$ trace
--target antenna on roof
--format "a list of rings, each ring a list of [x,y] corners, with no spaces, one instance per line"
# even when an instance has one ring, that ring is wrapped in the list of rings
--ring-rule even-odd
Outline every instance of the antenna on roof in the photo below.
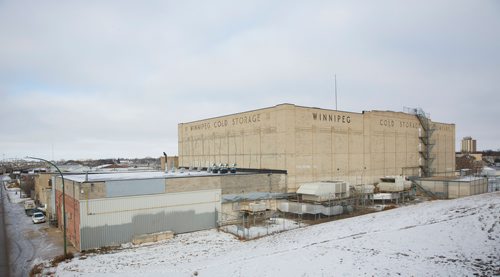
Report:
[[[338,110],[338,106],[337,93],[337,85],[336,74],[334,74],[334,78],[335,94],[335,110]]]

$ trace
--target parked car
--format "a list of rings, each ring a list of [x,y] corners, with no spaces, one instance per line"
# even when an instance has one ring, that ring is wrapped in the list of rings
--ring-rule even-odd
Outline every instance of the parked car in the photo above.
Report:
[[[46,212],[38,207],[35,208],[27,210],[25,210],[27,216],[32,216],[34,213],[39,212],[43,213],[45,216]]]
[[[34,212],[32,216],[32,220],[34,224],[41,223],[45,222],[46,220],[45,215],[41,212]]]
[[[26,215],[31,217],[33,214],[35,209],[27,209],[29,210],[25,210]]]
[[[24,206],[25,212],[28,216],[31,216],[32,214],[32,209],[36,208],[35,202],[32,200],[27,200],[24,202]]]
[[[33,209],[32,208],[32,213],[39,212],[44,213],[42,214],[46,215],[46,211],[42,208],[41,207],[37,207]]]

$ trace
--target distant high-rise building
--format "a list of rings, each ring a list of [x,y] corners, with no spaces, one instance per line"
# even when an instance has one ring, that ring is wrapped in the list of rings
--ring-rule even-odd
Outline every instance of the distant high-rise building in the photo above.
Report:
[[[465,137],[462,139],[462,143],[461,152],[464,153],[473,153],[477,152],[476,145],[476,140],[472,139],[472,137],[468,136],[470,137]]]

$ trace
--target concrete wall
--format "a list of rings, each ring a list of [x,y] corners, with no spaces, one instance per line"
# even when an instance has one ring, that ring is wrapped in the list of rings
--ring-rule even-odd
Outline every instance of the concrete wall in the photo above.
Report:
[[[53,204],[52,197],[52,187],[51,182],[53,175],[52,173],[39,173],[35,178],[35,194],[34,198],[38,201],[40,205],[46,205],[46,214],[48,219],[52,219],[55,215],[51,213]]]
[[[454,171],[456,170],[455,161],[455,154],[452,155],[451,153],[455,153],[455,126],[451,124],[435,123],[436,130],[431,138],[435,141],[435,145],[431,154],[435,155],[435,159],[433,163],[433,168],[435,175],[440,176],[454,176]]]
[[[211,176],[196,177],[176,178],[171,178],[165,179],[165,189],[166,193],[171,193],[191,191],[211,189],[221,189],[221,175],[215,175]]]
[[[448,191],[448,198],[451,199],[474,195],[488,192],[488,183],[486,178],[480,180],[468,182],[457,182],[449,183]]]
[[[92,197],[99,197],[105,195],[105,189],[104,182],[88,183],[79,183],[65,178],[64,182],[65,188],[65,193],[66,223],[67,240],[78,249],[80,248],[80,200],[85,199],[92,199]],[[58,223],[58,228],[63,230],[64,223],[63,219],[62,180],[59,175],[55,177],[55,202],[56,216]]]
[[[287,191],[286,182],[286,174],[274,174],[255,174],[229,175],[225,177],[221,178],[221,187],[223,195],[230,194],[242,194],[254,192],[274,192],[283,193]]]
[[[63,209],[62,196],[63,198],[62,189],[62,182],[60,177],[56,177],[56,186],[55,184],[56,191],[55,193],[56,215],[58,222],[58,228],[63,230],[64,223],[63,214],[66,213],[66,232],[68,241],[72,243],[77,249],[80,244],[80,227],[79,229],[80,221],[79,200],[80,196],[79,183],[66,179],[64,180],[65,186],[65,192],[64,205],[66,210],[64,213]]]
[[[240,174],[231,174],[202,176],[198,177],[174,178],[166,178],[166,193],[189,191],[193,191],[203,189],[221,189],[223,195],[230,194],[242,194],[252,192],[286,192],[287,178],[286,174],[275,173],[271,174],[263,173],[244,173]]]
[[[421,126],[416,116],[399,112],[375,111],[360,113],[354,113],[296,106],[288,104],[283,104],[274,107],[187,123],[178,124],[179,146],[179,166],[206,166],[213,163],[235,163],[241,168],[262,168],[288,170],[288,190],[293,193],[302,183],[333,180],[344,180],[354,184],[359,183],[373,183],[378,181],[380,177],[388,175],[418,175],[421,162],[419,151],[422,147],[419,137]],[[436,157],[432,166],[434,172],[446,172],[455,170],[455,125],[438,123],[431,139],[436,142],[431,154]]]
[[[448,199],[452,199],[474,195],[488,192],[488,182],[487,178],[477,178],[473,180],[469,181],[461,181],[455,180],[451,178],[442,180],[430,178],[417,181],[420,185],[434,193],[438,196]]]
[[[174,177],[164,179],[165,187],[164,193],[172,193],[192,191],[218,189],[222,190],[222,194],[237,194],[255,192],[265,192],[282,193],[287,191],[287,175],[283,173],[249,173],[227,174],[217,174],[202,176],[189,176],[187,172],[185,177]],[[106,182],[80,183],[65,179],[65,186],[66,194],[71,196],[78,200],[86,200],[107,198],[107,189]],[[56,190],[62,191],[61,177],[56,178]],[[139,187],[143,181],[138,180],[132,181],[122,181],[125,183],[136,182]]]
[[[35,176],[35,193],[34,200],[38,200],[42,205],[44,204],[48,204],[51,198],[47,198],[47,193],[45,193],[45,190],[51,189],[50,181],[53,174],[49,173],[41,173]]]
[[[80,245],[80,208],[79,201],[68,195],[67,194],[65,199],[66,217],[66,230],[67,240],[78,249]],[[62,200],[57,203],[57,210],[58,226],[61,231],[63,227],[62,206]],[[62,199],[62,192],[56,190],[56,199]]]
[[[106,187],[104,182],[81,183],[72,181],[65,178],[65,194],[73,196],[76,200],[85,199],[98,199],[106,197]],[[57,191],[62,192],[62,182],[60,177],[56,175],[56,185],[55,187]]]

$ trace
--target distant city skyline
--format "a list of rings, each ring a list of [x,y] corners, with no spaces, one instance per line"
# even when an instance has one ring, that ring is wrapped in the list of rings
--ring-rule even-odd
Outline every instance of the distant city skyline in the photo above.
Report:
[[[84,159],[160,157],[163,152],[177,156],[177,124],[288,103],[305,106],[356,112],[367,110],[403,111],[403,107],[422,107],[434,121],[456,124],[456,152],[460,151],[461,138],[470,136],[477,140],[477,151],[500,149],[500,130],[498,126],[500,95],[498,79],[500,75],[500,3],[496,1],[451,1],[366,1],[362,2],[342,1],[260,1],[244,2],[222,1],[201,2],[150,1],[143,3],[131,1],[76,1],[69,3],[54,1],[10,1],[0,3],[0,120],[1,127],[0,150],[3,158],[23,158],[28,155],[57,160]],[[334,75],[337,79],[338,103],[335,103]]]

